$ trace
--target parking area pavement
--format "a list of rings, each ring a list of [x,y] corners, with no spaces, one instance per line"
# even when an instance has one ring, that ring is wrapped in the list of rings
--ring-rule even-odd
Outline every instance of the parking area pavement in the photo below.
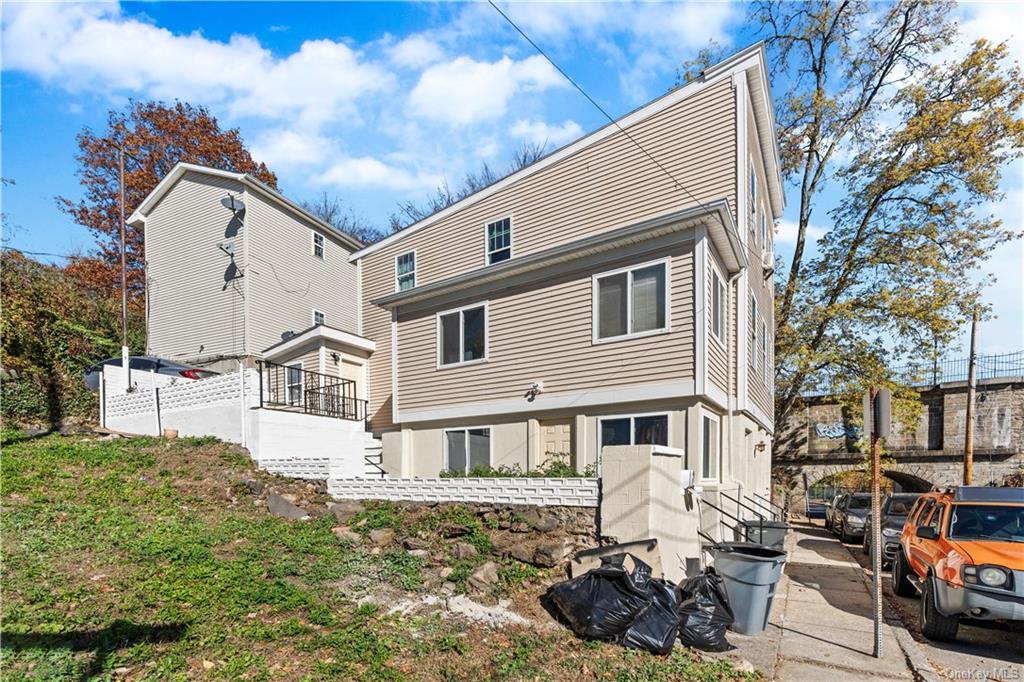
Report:
[[[891,591],[891,575],[889,570],[883,570],[883,595],[887,602],[901,617],[909,632],[939,679],[949,679],[1024,680],[1024,631],[1015,631],[1003,624],[962,621],[956,641],[947,643],[934,642],[927,639],[920,633],[919,620],[920,599],[913,597],[898,597]],[[864,554],[860,545],[847,545],[846,549],[855,557],[867,578],[871,577],[870,558]]]

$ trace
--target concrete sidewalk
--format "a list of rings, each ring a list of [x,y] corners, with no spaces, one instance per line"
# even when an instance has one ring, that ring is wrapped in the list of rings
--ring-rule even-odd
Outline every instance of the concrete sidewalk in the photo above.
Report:
[[[913,676],[891,626],[882,622],[882,658],[872,656],[874,638],[871,596],[861,568],[837,539],[822,529],[806,525],[796,525],[787,540],[789,557],[784,576],[777,588],[768,629],[760,635],[749,637],[730,632],[727,637],[737,648],[728,654],[727,658],[747,660],[773,680],[785,682],[813,682],[849,680],[912,680]]]

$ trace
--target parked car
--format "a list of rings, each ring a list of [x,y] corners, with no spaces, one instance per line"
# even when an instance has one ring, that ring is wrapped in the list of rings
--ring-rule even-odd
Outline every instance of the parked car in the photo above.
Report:
[[[852,493],[844,496],[833,513],[832,520],[832,530],[839,535],[841,542],[846,543],[853,542],[861,537],[864,533],[867,514],[871,511],[871,493]]]
[[[129,356],[129,368],[134,371],[147,372],[154,371],[158,374],[189,380],[208,378],[216,375],[219,373],[202,368],[185,365],[153,356]],[[85,378],[86,386],[93,391],[98,391],[100,378],[103,366],[110,365],[118,367],[122,367],[122,358],[118,357],[105,360],[86,369]]]
[[[837,509],[848,494],[849,493],[841,493],[834,496],[831,501],[826,503],[825,516],[825,528],[829,531],[834,531],[834,526],[833,522]]]
[[[899,538],[909,512],[918,498],[920,493],[892,493],[882,502],[881,509],[882,563],[883,567],[889,566],[896,554],[899,542]],[[869,555],[871,551],[871,533],[872,515],[870,509],[865,520],[865,528],[863,544],[863,552]]]
[[[960,487],[946,491],[922,494],[912,510],[900,536],[899,548],[892,572],[892,590],[900,596],[920,595],[920,626],[923,634],[932,640],[949,641],[956,637],[961,617],[983,620],[1009,620],[1019,627],[1024,621],[1024,489],[1000,487]]]

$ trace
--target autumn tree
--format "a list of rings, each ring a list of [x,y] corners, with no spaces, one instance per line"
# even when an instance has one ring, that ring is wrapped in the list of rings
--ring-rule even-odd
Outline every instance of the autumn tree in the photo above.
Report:
[[[178,101],[172,103],[131,101],[125,111],[109,111],[106,130],[99,134],[86,127],[77,137],[79,150],[76,159],[84,197],[79,201],[61,197],[57,200],[60,207],[79,223],[92,231],[98,240],[98,258],[77,260],[69,268],[69,274],[76,277],[94,291],[120,291],[119,269],[120,265],[118,148],[125,150],[125,200],[127,217],[179,161],[251,174],[275,189],[277,178],[264,164],[254,161],[244,143],[237,128],[223,129],[206,108]],[[129,226],[126,230],[127,271],[129,293],[137,300],[144,290],[144,248],[142,231]]]
[[[952,52],[958,36],[951,3],[905,0],[885,5],[854,1],[764,2],[754,12],[768,36],[784,177],[796,191],[797,231],[794,251],[776,284],[776,421],[782,425],[812,381],[855,392],[868,383],[890,383],[896,361],[930,358],[936,345],[946,344],[979,301],[980,288],[972,278],[994,248],[1018,235],[985,212],[985,206],[1000,199],[1001,170],[1023,152],[1024,126],[1019,113],[1024,100],[1024,82],[1018,65],[1009,62],[1006,47],[982,40]],[[813,250],[808,243],[811,221],[826,231]],[[822,192],[830,186],[839,199],[823,206]]]
[[[344,232],[366,244],[370,244],[384,238],[387,234],[358,217],[351,208],[346,208],[340,199],[330,195],[326,192],[323,192],[313,200],[302,201],[301,206],[307,211],[340,231]]]

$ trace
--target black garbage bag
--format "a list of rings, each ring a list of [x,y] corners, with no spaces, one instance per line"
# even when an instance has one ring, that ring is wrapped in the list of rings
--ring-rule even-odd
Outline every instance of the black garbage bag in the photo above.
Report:
[[[576,578],[553,585],[549,590],[551,600],[576,633],[584,637],[605,640],[615,640],[624,634],[636,618],[652,601],[649,585],[651,581],[651,567],[629,554],[618,554],[602,558],[602,565]]]
[[[642,649],[659,654],[667,654],[671,652],[678,632],[679,619],[678,610],[680,603],[680,592],[678,587],[670,581],[654,579],[648,585],[651,601],[634,619],[629,627],[618,640],[623,645],[630,648]]]
[[[708,651],[723,651],[732,648],[725,636],[726,629],[734,621],[734,615],[729,603],[722,579],[710,566],[704,572],[687,580],[681,587],[682,599],[678,607],[679,627],[679,637],[686,646]]]

